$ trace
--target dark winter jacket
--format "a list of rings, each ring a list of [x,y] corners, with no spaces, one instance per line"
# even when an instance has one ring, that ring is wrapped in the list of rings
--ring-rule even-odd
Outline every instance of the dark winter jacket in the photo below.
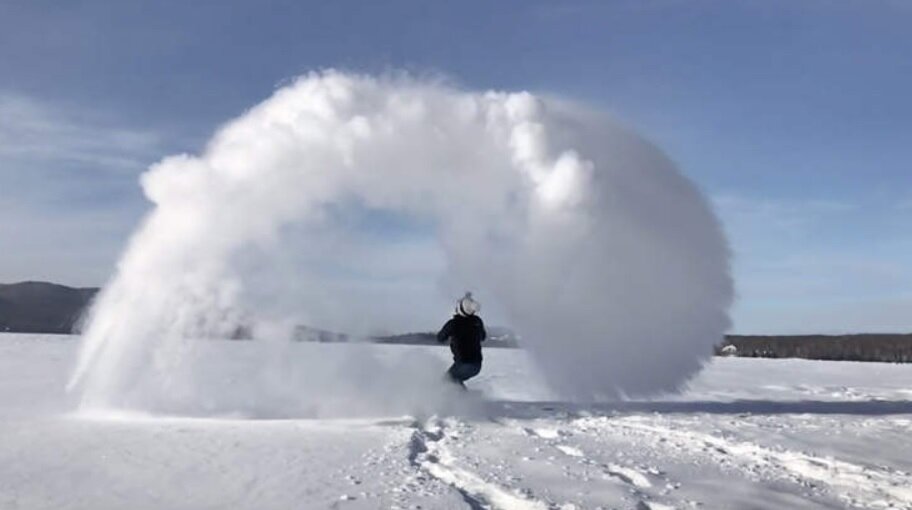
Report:
[[[460,362],[473,363],[482,361],[481,343],[486,339],[486,333],[483,322],[480,317],[473,315],[468,316],[456,315],[446,323],[437,335],[438,341],[442,343],[449,340],[454,360]]]

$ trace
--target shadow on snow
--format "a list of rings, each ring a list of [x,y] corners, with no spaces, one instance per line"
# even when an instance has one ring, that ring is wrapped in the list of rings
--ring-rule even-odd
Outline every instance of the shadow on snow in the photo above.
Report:
[[[631,401],[607,403],[572,403],[556,401],[517,401],[495,400],[487,403],[487,412],[493,416],[517,418],[534,418],[549,414],[568,413],[581,415],[631,413],[690,414],[746,415],[774,415],[799,414],[877,416],[912,414],[912,401],[875,400],[855,401],[821,401],[811,400],[789,401],[755,400],[713,401]]]

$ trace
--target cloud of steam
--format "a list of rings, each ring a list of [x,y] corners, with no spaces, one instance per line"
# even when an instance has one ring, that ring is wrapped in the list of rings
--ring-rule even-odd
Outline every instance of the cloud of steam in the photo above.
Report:
[[[270,401],[277,386],[256,380],[278,376],[289,329],[296,323],[352,332],[410,329],[469,288],[488,310],[498,310],[518,333],[551,387],[570,398],[608,398],[673,390],[697,372],[727,328],[732,286],[728,273],[728,251],[716,219],[699,193],[656,148],[580,105],[526,93],[466,92],[441,83],[399,76],[378,78],[330,71],[304,76],[219,130],[201,156],[168,156],[142,176],[143,191],[155,205],[135,236],[91,314],[72,387],[82,389],[87,407],[149,408],[182,411],[221,399],[218,389],[199,382],[218,360],[200,355],[202,339],[230,335],[239,324],[254,324],[264,358],[257,376],[248,373],[250,401]],[[323,383],[294,388],[296,394],[346,387],[348,399],[371,386],[396,385],[392,373],[421,373],[422,368],[345,357],[328,370],[319,358],[308,363]]]

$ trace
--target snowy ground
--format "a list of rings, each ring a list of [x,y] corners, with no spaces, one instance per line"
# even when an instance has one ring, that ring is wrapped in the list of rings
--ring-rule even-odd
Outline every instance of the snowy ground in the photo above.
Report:
[[[488,350],[484,375],[471,384],[485,395],[469,394],[481,411],[460,415],[382,416],[352,419],[281,418],[277,419],[132,418],[89,419],[73,416],[74,401],[62,391],[78,347],[73,337],[2,334],[0,338],[0,509],[83,508],[87,509],[204,508],[282,509],[293,508],[381,509],[403,508],[604,509],[727,508],[912,508],[912,366],[782,360],[717,359],[683,396],[600,406],[571,405],[551,399],[519,350]],[[444,360],[447,350],[400,346],[356,346],[392,355],[404,349],[424,350]],[[302,357],[341,348],[323,344],[295,345]],[[244,350],[243,342],[219,342],[217,349]]]

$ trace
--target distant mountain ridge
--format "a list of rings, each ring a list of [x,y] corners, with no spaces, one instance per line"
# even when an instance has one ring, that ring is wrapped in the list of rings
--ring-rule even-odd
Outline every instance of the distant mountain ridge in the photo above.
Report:
[[[805,335],[783,335],[769,336],[747,335],[727,335],[723,343],[717,347],[716,353],[746,357],[825,359],[834,360],[881,361],[907,363],[912,361],[912,334]],[[0,332],[66,334],[74,333],[80,319],[98,292],[99,288],[74,288],[47,282],[29,281],[13,284],[0,284]],[[411,333],[372,336],[369,340],[377,343],[437,345],[434,332],[415,332]],[[348,342],[354,340],[348,335],[300,325],[295,332],[295,339],[301,341],[332,342]],[[490,327],[488,347],[517,347],[520,339],[507,328]],[[239,327],[235,339],[250,338],[249,328]]]
[[[74,334],[79,321],[99,291],[98,288],[75,288],[47,282],[28,281],[11,284],[0,284],[0,332],[56,334]],[[349,335],[322,330],[305,326],[299,326],[296,331],[295,339],[301,341],[334,342],[344,342],[353,341]],[[371,337],[369,340],[379,343],[406,344],[437,344],[435,333],[412,333]],[[505,328],[491,327],[489,331],[490,341],[488,346],[507,347],[516,347],[516,339],[512,332]],[[240,326],[234,338],[242,339],[251,337],[248,328]]]
[[[11,284],[0,284],[0,332],[71,334],[82,315],[98,292],[99,288],[74,288],[46,282],[29,281]]]

